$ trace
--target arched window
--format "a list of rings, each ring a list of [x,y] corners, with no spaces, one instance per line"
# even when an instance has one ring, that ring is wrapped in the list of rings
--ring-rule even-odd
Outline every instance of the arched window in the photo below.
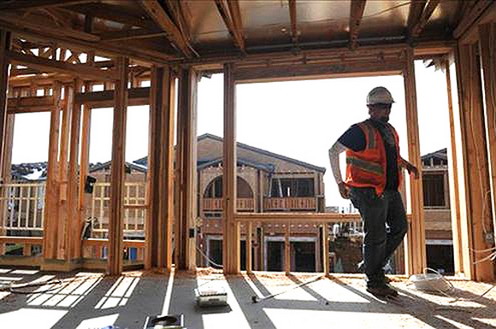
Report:
[[[204,193],[204,198],[222,198],[223,194],[222,185],[223,183],[222,176],[217,176],[214,180],[210,182],[206,189]],[[247,182],[241,177],[237,177],[237,198],[253,198],[253,193],[251,188]]]

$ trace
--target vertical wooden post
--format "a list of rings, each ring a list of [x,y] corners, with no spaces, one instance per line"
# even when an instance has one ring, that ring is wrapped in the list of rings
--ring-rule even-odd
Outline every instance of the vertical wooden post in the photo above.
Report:
[[[87,195],[85,191],[85,186],[86,178],[89,173],[89,157],[90,139],[91,117],[91,113],[92,109],[88,105],[83,105],[81,132],[81,140],[79,174],[79,184],[78,207],[78,213],[79,233],[82,230],[86,215],[86,204]],[[83,257],[81,247],[77,247],[75,251],[75,257]],[[89,92],[89,84],[85,84],[85,92]]]
[[[146,243],[145,268],[149,269],[153,267],[164,268],[168,270],[172,269],[172,228],[174,195],[173,190],[173,149],[175,85],[171,69],[167,67],[154,67],[152,68],[150,104],[149,148],[147,181],[148,201]]]
[[[181,70],[179,93],[178,124],[178,142],[176,159],[177,171],[177,206],[178,208],[175,229],[176,246],[175,250],[176,254],[176,265],[178,269],[183,270],[187,269],[191,270],[196,267],[196,245],[195,241],[196,237],[195,222],[197,214],[196,196],[197,184],[196,161],[197,157],[196,146],[196,131],[197,119],[196,108],[197,86],[197,73],[191,68]]]
[[[470,253],[471,250],[481,250],[489,248],[492,241],[489,234],[492,230],[490,192],[488,165],[488,159],[482,98],[480,70],[477,59],[477,44],[459,45],[459,54],[457,64],[457,70],[459,78],[459,92],[461,108],[460,112],[462,143],[465,172],[464,192],[466,208],[466,215],[462,217],[461,227],[463,244],[469,254],[464,261],[464,270],[467,277],[473,280],[482,281],[494,281],[494,273],[491,261],[475,263],[479,259],[485,256],[481,253]]]
[[[409,231],[407,237],[407,253],[409,262],[406,267],[408,275],[415,273],[422,273],[426,265],[425,231],[424,224],[422,178],[417,180],[413,179],[410,180],[410,187],[412,207],[412,219],[409,226]],[[403,72],[404,80],[405,98],[407,127],[409,160],[413,164],[421,171],[420,148],[418,123],[417,102],[416,85],[414,64],[413,49],[409,47],[406,51],[406,65]]]
[[[1,162],[3,166],[1,169],[1,183],[5,184],[11,182],[11,172],[12,152],[14,132],[15,118],[15,114],[11,114],[7,116],[7,120],[4,138],[3,139],[4,151],[1,155]],[[4,201],[0,205],[0,221],[4,224],[6,213],[5,208],[8,202]],[[3,255],[5,251],[5,244],[0,242],[0,255]],[[0,235],[3,236],[6,234],[6,230],[2,228],[0,231]],[[0,190],[2,194],[7,192],[4,190]]]
[[[284,270],[287,276],[288,275],[289,275],[291,271],[291,257],[290,236],[290,227],[291,223],[287,221],[285,229],[284,242]]]
[[[448,150],[448,162],[449,188],[452,231],[454,262],[455,274],[459,275],[463,273],[463,256],[461,239],[460,212],[460,196],[459,187],[457,149],[455,126],[454,110],[453,106],[452,89],[451,85],[452,83],[449,62],[445,60],[445,69],[447,89],[448,105],[450,126],[451,146]]]
[[[53,95],[58,105],[51,110],[50,129],[48,157],[48,162],[45,197],[44,224],[44,234],[43,251],[45,259],[57,259],[57,240],[58,211],[59,195],[58,170],[59,137],[60,129],[60,105],[61,85],[59,82],[55,82],[53,86]]]
[[[112,275],[119,275],[122,271],[123,245],[123,195],[125,179],[124,169],[125,163],[125,147],[128,92],[127,84],[128,82],[128,59],[120,57],[116,61],[116,65],[119,71],[119,80],[116,81],[114,94],[115,100],[113,119],[112,153],[111,170],[110,205],[109,218],[109,239],[108,262],[108,273]]]
[[[79,183],[79,149],[80,137],[81,115],[82,105],[74,103],[74,92],[82,92],[82,81],[79,79],[75,79],[73,88],[69,88],[66,97],[67,105],[72,107],[72,112],[70,126],[69,160],[67,182],[67,216],[66,246],[67,250],[66,257],[69,260],[81,258],[81,223],[79,213],[78,190],[82,188]]]
[[[251,221],[247,223],[246,242],[246,270],[248,274],[252,273],[252,265],[253,259],[252,244],[253,224]]]
[[[225,274],[234,274],[239,273],[240,267],[240,236],[239,223],[236,222],[234,216],[236,212],[236,196],[237,186],[236,181],[237,174],[236,167],[237,163],[236,144],[236,119],[235,96],[235,83],[233,73],[233,64],[224,64],[224,133],[223,162],[223,202],[224,206],[223,221],[223,269]]]
[[[323,272],[325,276],[328,276],[330,272],[329,251],[329,232],[328,223],[323,223],[322,228],[322,266]]]
[[[6,147],[5,142],[5,131],[7,119],[7,101],[8,79],[8,70],[9,64],[6,53],[10,49],[11,43],[11,36],[10,32],[0,30],[0,151],[2,156],[0,156],[0,168],[2,168],[4,163],[2,163],[4,156],[3,156]]]
[[[481,62],[484,79],[484,89],[486,109],[487,127],[487,135],[489,150],[489,162],[491,170],[492,204],[493,230],[493,239],[496,244],[496,236],[494,232],[496,228],[496,22],[489,24],[479,25],[479,42]]]

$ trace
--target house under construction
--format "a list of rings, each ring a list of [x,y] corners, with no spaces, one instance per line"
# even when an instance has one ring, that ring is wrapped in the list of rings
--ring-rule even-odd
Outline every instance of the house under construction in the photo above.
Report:
[[[256,82],[398,75],[404,79],[409,161],[421,169],[414,60],[427,60],[443,70],[447,83],[439,88],[448,95],[451,144],[448,148],[449,188],[455,276],[478,292],[477,282],[495,282],[496,164],[496,5],[493,0],[335,1],[278,0],[5,0],[0,3],[0,136],[1,154],[0,255],[4,255],[12,245],[23,245],[23,256],[0,256],[3,273],[14,273],[18,267],[33,265],[43,271],[103,270],[112,276],[137,267],[124,259],[125,248],[135,248],[144,256],[139,276],[148,271],[163,271],[164,289],[144,285],[142,291],[169,299],[162,307],[148,306],[147,313],[185,313],[188,306],[182,285],[171,291],[165,288],[172,272],[179,274],[197,269],[196,223],[198,208],[196,109],[198,80],[203,76],[224,73],[224,131],[222,155],[222,239],[223,274],[241,274],[241,225],[247,237],[253,237],[258,223],[284,224],[284,272],[291,274],[290,253],[291,224],[310,223],[320,227],[323,274],[330,275],[329,230],[333,223],[361,221],[357,214],[306,212],[244,212],[237,209],[236,85]],[[113,107],[112,156],[109,183],[107,238],[80,239],[87,215],[84,205],[92,184],[89,174],[89,140],[92,112],[105,107]],[[44,188],[23,186],[11,180],[14,117],[16,113],[50,112],[49,156]],[[125,164],[126,115],[128,106],[149,105],[149,140],[145,199],[126,203]],[[263,276],[247,284],[226,279],[236,300],[230,324],[237,325],[234,315],[243,315],[250,328],[286,328],[310,324],[291,320],[284,311],[325,309],[322,303],[299,300],[293,304],[270,300],[277,312],[250,308],[241,301],[244,293],[269,294],[274,292]],[[427,265],[422,179],[409,181],[409,228],[404,244],[405,275],[422,273]],[[491,316],[442,315],[435,319],[421,312],[419,303],[391,313],[412,315],[411,327],[456,327],[453,321],[469,326],[494,326],[494,292],[483,297],[485,310],[493,309]],[[144,240],[124,239],[124,213],[131,211],[145,211]],[[380,307],[364,308],[356,300],[343,307],[335,295],[324,297],[327,305],[335,306],[334,312],[382,312]],[[62,308],[68,314],[61,316],[54,327],[67,328],[89,320]],[[253,238],[245,241],[246,276],[252,278]],[[32,207],[29,216],[10,221],[12,199],[20,207]],[[143,323],[127,324],[135,319],[120,308],[117,322],[122,327],[143,327]],[[204,313],[187,326],[193,328],[215,327]],[[11,235],[17,228],[40,232],[35,236]],[[106,259],[87,252],[106,247]],[[342,296],[352,293],[366,299],[360,291],[350,286]],[[299,289],[320,301],[315,290]],[[301,315],[308,321],[326,321],[319,317]],[[41,197],[45,205],[42,212],[36,208]],[[295,275],[280,279],[301,282]],[[346,286],[346,278],[341,278],[339,287]],[[121,303],[133,298],[123,294]],[[374,317],[382,327],[384,322]]]

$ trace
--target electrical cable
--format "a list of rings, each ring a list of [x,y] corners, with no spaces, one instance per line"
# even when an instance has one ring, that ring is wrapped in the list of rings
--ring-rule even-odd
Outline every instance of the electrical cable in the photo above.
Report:
[[[200,248],[196,247],[197,251],[209,262],[208,264],[210,265],[210,263],[214,265],[215,266],[220,267],[218,268],[223,268],[223,265],[218,264],[208,257]]]

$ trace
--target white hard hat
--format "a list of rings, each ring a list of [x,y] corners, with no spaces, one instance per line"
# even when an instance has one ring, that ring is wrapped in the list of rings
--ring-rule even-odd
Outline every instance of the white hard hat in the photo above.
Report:
[[[394,103],[394,99],[392,97],[391,93],[384,87],[376,87],[369,92],[366,99],[367,105],[382,104],[390,104]]]

